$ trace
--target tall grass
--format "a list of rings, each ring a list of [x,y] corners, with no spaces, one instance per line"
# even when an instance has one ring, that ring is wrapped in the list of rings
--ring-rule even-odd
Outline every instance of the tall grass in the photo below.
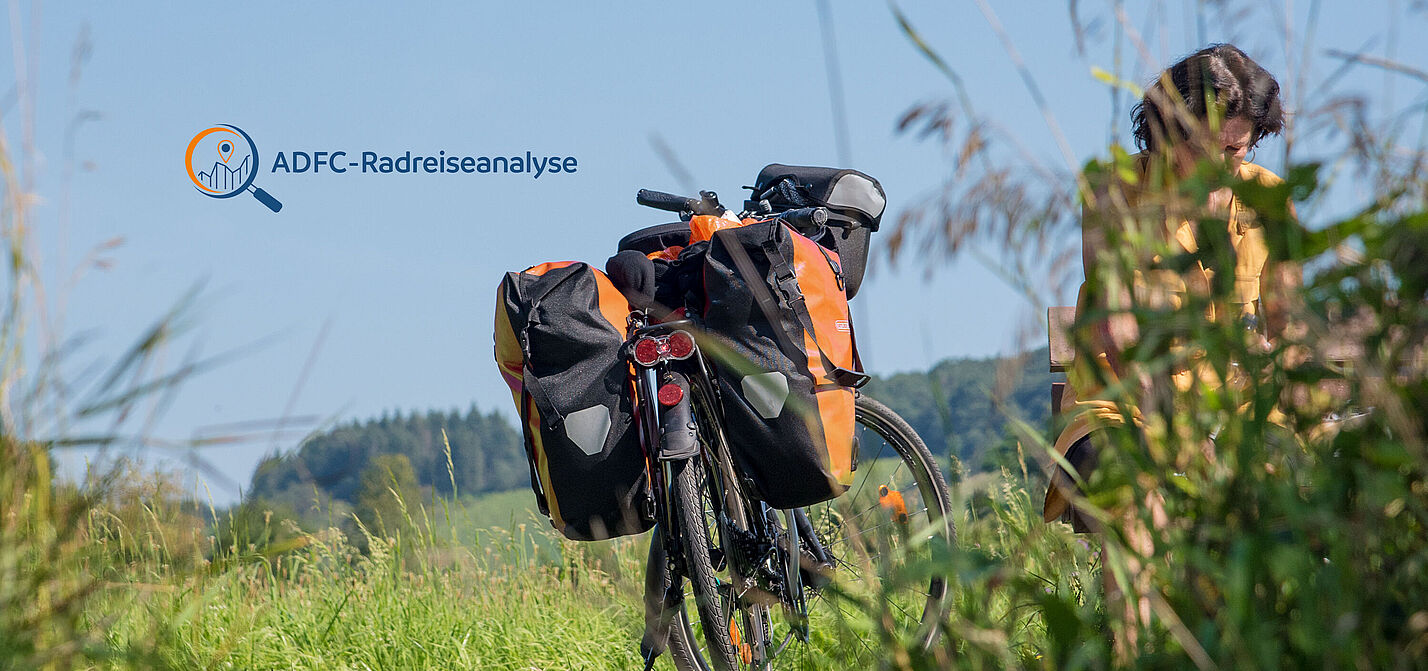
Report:
[[[430,545],[420,538],[369,538],[367,555],[355,551],[342,532],[334,529],[305,536],[304,547],[275,557],[254,558],[227,566],[224,570],[172,582],[164,590],[131,584],[128,589],[143,596],[110,626],[110,640],[122,647],[157,630],[153,655],[174,668],[430,669],[633,668],[638,664],[634,635],[642,626],[635,583],[619,582],[575,552],[562,564],[531,561],[529,538],[492,531],[479,551]],[[634,576],[638,542],[625,544],[613,556]],[[96,612],[127,603],[122,598],[97,605]]]

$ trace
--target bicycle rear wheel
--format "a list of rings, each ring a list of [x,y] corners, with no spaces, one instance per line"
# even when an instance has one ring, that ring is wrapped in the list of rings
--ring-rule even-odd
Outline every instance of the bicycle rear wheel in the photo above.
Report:
[[[728,598],[720,593],[718,580],[715,574],[714,536],[706,515],[707,508],[703,504],[709,484],[709,479],[699,457],[695,456],[675,466],[676,514],[679,520],[681,531],[680,535],[687,577],[692,591],[701,631],[697,634],[705,643],[703,649],[713,663],[713,668],[723,671],[737,670],[738,647],[730,635],[729,624],[734,612],[733,605]],[[687,621],[687,610],[681,613]]]
[[[739,574],[731,558],[733,538],[727,523],[748,529],[750,509],[734,481],[734,472],[712,400],[698,384],[691,388],[692,408],[702,452],[685,464],[684,477],[676,481],[689,583],[695,598],[679,611],[670,629],[669,646],[674,665],[682,671],[734,671],[761,667],[766,657],[762,642],[767,629],[768,606],[740,602],[747,580]],[[698,471],[691,470],[688,464],[698,464]]]

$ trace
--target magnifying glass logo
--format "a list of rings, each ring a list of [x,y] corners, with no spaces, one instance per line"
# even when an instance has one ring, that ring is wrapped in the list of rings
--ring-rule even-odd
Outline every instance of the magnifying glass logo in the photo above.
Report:
[[[234,125],[222,124],[201,131],[189,142],[186,154],[188,175],[195,186],[201,193],[216,198],[229,198],[246,191],[274,212],[279,212],[283,205],[264,190],[252,185],[259,165],[259,158],[256,146],[249,135]]]

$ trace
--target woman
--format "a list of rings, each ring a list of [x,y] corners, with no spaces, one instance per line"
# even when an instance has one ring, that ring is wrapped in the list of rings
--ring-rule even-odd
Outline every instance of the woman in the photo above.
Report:
[[[1245,159],[1263,138],[1280,133],[1285,119],[1275,78],[1235,46],[1217,43],[1180,60],[1159,76],[1132,111],[1133,133],[1141,153],[1133,157],[1135,179],[1092,185],[1083,210],[1083,264],[1086,278],[1078,297],[1078,314],[1109,315],[1091,325],[1090,341],[1101,358],[1070,373],[1067,398],[1061,399],[1072,420],[1054,444],[1084,482],[1097,464],[1094,430],[1125,421],[1116,403],[1098,398],[1097,380],[1129,379],[1120,353],[1139,335],[1132,315],[1115,312],[1135,304],[1155,307],[1178,306],[1187,294],[1209,291],[1214,273],[1234,272],[1233,290],[1207,310],[1209,319],[1241,319],[1265,344],[1284,329],[1285,288],[1297,283],[1297,267],[1269,263],[1263,228],[1252,212],[1235,198],[1228,187],[1211,192],[1204,203],[1174,203],[1173,183],[1194,173],[1206,160],[1216,161],[1237,178],[1272,185],[1282,181],[1273,173]],[[1155,269],[1160,258],[1145,259],[1131,277],[1121,278],[1103,266],[1115,228],[1140,226],[1161,238],[1171,251],[1196,252],[1203,242],[1190,222],[1208,215],[1227,222],[1234,268],[1213,268],[1199,262],[1185,270]],[[1080,531],[1102,531],[1101,526],[1073,504],[1077,488],[1068,472],[1058,469],[1049,489],[1044,509],[1045,520],[1066,519]],[[1151,551],[1150,533],[1126,515],[1124,534],[1133,549],[1145,556]],[[1145,501],[1155,527],[1164,525],[1164,513],[1158,496]],[[1126,618],[1149,618],[1149,603],[1123,604]],[[1189,369],[1174,374],[1174,384],[1185,391],[1192,381]],[[1121,592],[1106,570],[1107,598],[1114,603]],[[1156,381],[1139,380],[1142,390],[1154,389]],[[1143,393],[1141,407],[1155,404]]]

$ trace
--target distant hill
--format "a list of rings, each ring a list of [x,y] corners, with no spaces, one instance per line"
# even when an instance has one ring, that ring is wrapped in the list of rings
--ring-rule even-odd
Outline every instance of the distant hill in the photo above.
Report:
[[[419,485],[444,495],[451,495],[453,474],[457,493],[465,497],[528,487],[528,471],[518,431],[503,415],[495,412],[482,413],[473,407],[464,413],[431,411],[392,415],[348,423],[307,438],[296,449],[266,458],[254,473],[248,499],[290,504],[295,511],[309,507],[316,493],[323,500],[354,504],[362,473],[372,458],[381,454],[406,454]],[[1049,386],[1054,377],[1046,371],[1047,351],[1042,349],[1017,360],[991,358],[943,360],[927,372],[902,373],[875,378],[863,391],[886,403],[905,418],[938,456],[956,455],[968,468],[976,470],[1000,464],[1012,442],[1007,438],[1006,418],[1009,413],[1041,428],[1049,422]],[[441,431],[445,430],[451,449],[452,474],[448,470]]]
[[[457,494],[472,495],[510,490],[528,485],[528,470],[518,430],[498,412],[482,413],[473,407],[463,414],[456,411],[385,415],[381,418],[345,424],[307,438],[297,449],[262,460],[254,475],[248,497],[291,504],[295,510],[304,510],[317,493],[324,499],[354,503],[362,472],[373,457],[382,454],[404,454],[408,459],[420,485],[450,496],[454,478]],[[442,437],[444,429],[451,448],[451,469],[449,473]]]

